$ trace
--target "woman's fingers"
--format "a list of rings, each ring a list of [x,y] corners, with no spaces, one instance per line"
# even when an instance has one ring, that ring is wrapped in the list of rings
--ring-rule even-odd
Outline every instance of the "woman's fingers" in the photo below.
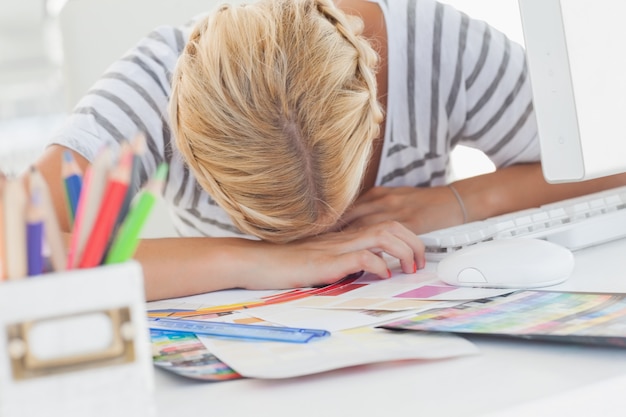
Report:
[[[355,272],[352,271],[365,271],[376,275],[383,279],[390,278],[391,274],[388,268],[386,261],[375,253],[366,249],[362,249],[364,250],[352,251],[340,255],[338,261],[338,268],[344,272],[344,275],[348,275]]]
[[[339,250],[344,253],[358,252],[364,250],[374,254],[382,252],[399,260],[401,265],[402,271],[406,273],[413,273],[419,268],[423,268],[425,263],[424,252],[424,245],[418,237],[399,223],[394,221],[387,221],[362,229],[339,233],[345,240],[341,242]],[[374,273],[380,276],[384,276],[380,269],[379,263],[371,266],[378,269],[367,271]],[[365,262],[369,257],[359,260]],[[362,265],[364,270],[367,270],[364,265]]]
[[[263,279],[275,281],[274,287],[285,286],[285,281],[291,287],[329,284],[348,275],[362,271],[374,274],[382,278],[389,278],[391,274],[383,253],[399,260],[403,272],[412,273],[424,267],[424,245],[418,237],[397,221],[387,221],[359,229],[353,229],[337,232],[331,232],[290,244],[269,246],[268,256],[263,257],[262,262],[274,264],[274,274]],[[276,264],[286,266],[278,272],[275,267]],[[298,274],[293,274],[294,267],[298,270]]]
[[[394,221],[388,221],[379,224],[379,229],[375,230],[373,239],[378,248],[387,254],[399,260],[403,272],[408,273],[413,273],[419,268],[423,268],[424,264],[424,246],[420,239],[413,233],[399,223]]]

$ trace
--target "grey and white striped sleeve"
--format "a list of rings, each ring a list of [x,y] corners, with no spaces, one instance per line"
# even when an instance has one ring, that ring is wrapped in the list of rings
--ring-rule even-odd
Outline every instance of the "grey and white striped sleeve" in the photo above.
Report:
[[[65,146],[76,151],[91,161],[102,146],[108,143],[115,151],[123,141],[131,139],[139,132],[145,133],[147,140],[147,151],[141,161],[140,174],[140,183],[144,183],[153,173],[160,162],[168,162],[171,156],[170,131],[166,113],[170,90],[171,73],[178,57],[184,46],[184,35],[179,28],[164,26],[154,30],[109,67],[101,77],[79,102],[60,131],[52,138],[51,142]]]
[[[447,6],[442,6],[442,42],[452,42],[458,52],[457,57],[447,57],[451,61],[448,65],[454,66],[456,75],[447,88],[446,109],[450,121],[459,121],[457,130],[449,132],[451,146],[462,144],[484,151],[498,167],[510,165],[516,163],[538,161],[540,157],[536,123],[533,109],[530,82],[526,65],[525,52],[522,46],[510,40],[502,33],[482,21],[472,19]],[[446,31],[446,23],[457,21],[454,25],[449,24]]]

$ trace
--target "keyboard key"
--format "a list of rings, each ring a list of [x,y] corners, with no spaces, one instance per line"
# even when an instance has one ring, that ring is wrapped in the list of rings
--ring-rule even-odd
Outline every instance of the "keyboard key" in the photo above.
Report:
[[[546,239],[562,245],[572,250],[576,250],[613,240],[626,237],[626,186],[552,203],[539,207],[506,214],[483,220],[443,229],[420,235],[426,247],[426,256],[428,260],[434,261],[442,259],[447,255],[467,246],[489,240],[528,237]]]

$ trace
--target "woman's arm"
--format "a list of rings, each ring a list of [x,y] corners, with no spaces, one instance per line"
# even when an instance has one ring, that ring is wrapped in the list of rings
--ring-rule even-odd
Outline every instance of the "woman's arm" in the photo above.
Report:
[[[545,204],[619,186],[626,185],[626,174],[618,175],[580,182],[556,184],[550,184],[545,181],[540,163],[516,165],[500,169],[493,173],[466,179],[459,181],[454,184],[465,204],[468,212],[469,221],[477,220],[527,208],[535,207]]]
[[[414,234],[396,222],[384,222],[357,230],[331,233],[297,242],[282,245],[236,238],[188,238],[146,239],[141,243],[136,256],[144,270],[147,297],[149,300],[176,297],[230,288],[263,289],[278,289],[304,287],[330,284],[350,274],[362,271],[370,272],[384,278],[392,277],[385,260],[379,254],[383,252],[400,260],[402,272],[411,273],[424,266],[423,245]]]
[[[411,273],[424,266],[423,245],[415,235],[398,223],[391,221],[368,226],[358,230],[330,233],[286,245],[279,245],[239,238],[185,238],[145,239],[140,244],[135,257],[143,266],[147,300],[177,297],[230,288],[265,289],[278,289],[329,284],[347,275],[363,270],[387,279],[391,274],[386,263],[379,255],[383,252],[400,260],[402,271]],[[48,183],[54,206],[62,228],[66,233],[70,233],[61,177],[62,155],[66,148],[54,144],[48,148],[36,165]],[[90,163],[79,154],[73,153],[83,172]]]
[[[545,181],[539,163],[516,165],[500,169],[494,172],[461,180],[453,183],[467,210],[467,221],[480,220],[502,214],[533,207],[626,184],[626,174],[575,183],[549,184]],[[363,227],[382,221],[394,220],[403,224],[414,232],[419,234],[463,223],[463,213],[453,192],[446,186],[428,188],[398,187],[377,187],[370,190],[358,199],[352,209],[347,212],[343,219],[344,223],[352,227]]]

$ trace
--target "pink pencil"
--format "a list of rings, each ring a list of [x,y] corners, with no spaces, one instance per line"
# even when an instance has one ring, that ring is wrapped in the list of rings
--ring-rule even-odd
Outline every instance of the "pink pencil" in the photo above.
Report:
[[[72,269],[77,267],[82,255],[84,248],[97,216],[113,161],[112,160],[112,150],[107,146],[101,150],[92,164],[87,169],[84,176],[82,191],[79,199],[75,221],[71,237],[67,261],[67,268]]]

